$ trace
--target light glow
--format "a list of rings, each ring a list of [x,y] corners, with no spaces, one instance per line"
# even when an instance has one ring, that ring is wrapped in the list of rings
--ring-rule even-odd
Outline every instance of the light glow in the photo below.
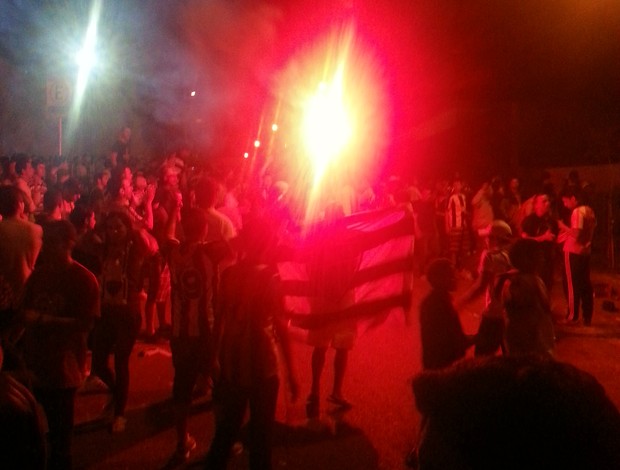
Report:
[[[328,34],[309,45],[291,58],[288,65],[276,79],[277,89],[274,94],[285,103],[279,117],[279,124],[286,124],[286,129],[297,130],[298,135],[289,135],[291,161],[286,163],[291,165],[296,176],[295,187],[305,188],[305,222],[319,219],[327,203],[341,200],[343,186],[365,179],[377,171],[390,138],[391,118],[384,68],[371,42],[357,34],[353,23],[346,23],[333,28]]]
[[[353,133],[352,125],[343,101],[342,76],[342,71],[338,72],[331,83],[320,82],[316,93],[308,99],[303,124],[303,136],[306,148],[314,168],[314,185],[320,184],[327,167],[338,158],[346,147]]]
[[[75,57],[79,68],[76,84],[76,94],[77,102],[81,103],[91,71],[96,64],[96,56],[95,52],[96,48],[98,23],[101,9],[101,0],[95,0],[92,5],[89,21],[84,41],[82,47]]]

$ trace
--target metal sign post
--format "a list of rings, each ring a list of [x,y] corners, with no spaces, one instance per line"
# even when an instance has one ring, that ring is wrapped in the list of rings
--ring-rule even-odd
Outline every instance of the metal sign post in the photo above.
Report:
[[[71,98],[71,85],[69,80],[58,78],[52,78],[47,80],[46,93],[46,105],[48,116],[53,119],[57,119],[58,127],[58,156],[62,155],[63,135],[63,117],[67,115]]]

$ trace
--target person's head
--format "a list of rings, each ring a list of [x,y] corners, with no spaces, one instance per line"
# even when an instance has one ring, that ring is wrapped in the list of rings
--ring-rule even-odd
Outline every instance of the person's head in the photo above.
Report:
[[[131,133],[132,133],[131,129],[129,126],[125,126],[120,130],[119,135],[119,140],[124,143],[128,143],[131,137]]]
[[[62,187],[62,196],[64,200],[70,203],[73,203],[79,199],[81,195],[81,190],[79,182],[73,178],[69,178],[63,182]]]
[[[580,189],[576,187],[568,187],[563,191],[561,196],[563,204],[567,209],[572,210],[579,206],[581,203],[581,199],[582,195]]]
[[[204,211],[198,208],[189,208],[183,211],[181,219],[182,228],[187,241],[191,243],[194,242],[199,242],[205,240],[208,232],[208,226],[207,217]]]
[[[520,184],[519,183],[519,179],[517,178],[511,178],[509,182],[509,190],[510,188],[511,192],[516,193],[519,191]]]
[[[134,188],[134,192],[143,192],[146,190],[147,186],[147,180],[143,173],[136,173],[134,177],[134,182],[133,186]]]
[[[51,188],[44,194],[43,199],[43,209],[46,214],[51,214],[57,211],[59,216],[63,205],[63,201],[62,190],[55,188]]]
[[[497,176],[492,178],[491,182],[491,186],[493,193],[494,194],[498,195],[502,195],[504,192],[504,187],[502,181],[500,177]]]
[[[64,184],[70,177],[70,173],[68,169],[67,168],[59,167],[56,173],[56,180],[57,184]]]
[[[42,259],[52,262],[65,260],[70,258],[71,251],[75,245],[76,239],[76,232],[75,228],[69,221],[63,220],[54,220],[43,225],[43,232]]]
[[[198,182],[195,189],[196,202],[198,206],[204,209],[214,208],[220,192],[220,185],[213,177],[205,177]]]
[[[537,216],[541,217],[549,213],[550,209],[550,202],[548,194],[540,193],[535,195],[534,204],[534,211]]]
[[[31,178],[35,174],[32,166],[32,159],[27,155],[23,154],[19,154],[15,156],[15,171],[17,175],[27,180]]]
[[[512,231],[509,225],[505,222],[501,220],[494,220],[490,225],[488,229],[487,238],[487,243],[489,247],[502,247],[506,246],[510,244],[512,240]]]
[[[179,182],[178,172],[174,166],[168,165],[164,165],[161,170],[161,183],[162,187],[172,189],[176,188],[178,186]]]
[[[97,186],[101,189],[105,189],[107,185],[110,178],[110,172],[106,170],[98,173],[95,176],[95,181]]]
[[[426,201],[430,201],[432,198],[433,194],[432,187],[428,184],[423,184],[421,188],[421,200]]]
[[[147,185],[147,180],[145,176],[141,173],[136,173],[133,180],[132,193],[133,203],[137,205],[141,205],[144,199],[146,191]]]
[[[458,194],[461,193],[463,186],[461,179],[458,178],[454,180],[452,184],[452,191],[454,194]]]
[[[33,162],[34,174],[42,180],[46,179],[46,165],[44,161],[44,160],[39,158]]]
[[[88,230],[94,229],[96,222],[96,217],[93,208],[89,206],[81,204],[77,204],[72,211],[69,216],[69,221],[73,224],[76,229],[77,233],[82,233]]]
[[[126,213],[114,211],[109,213],[103,222],[104,238],[106,244],[111,245],[120,245],[126,243],[129,239],[132,233],[132,221]]]
[[[16,186],[0,186],[0,214],[4,220],[5,219],[23,215],[25,205],[22,193]]]
[[[456,277],[456,272],[454,266],[450,260],[446,258],[439,258],[430,263],[426,273],[428,281],[433,289],[443,291],[453,291],[457,288]]]
[[[121,174],[117,174],[109,180],[107,185],[108,193],[112,200],[116,201],[120,201],[127,202],[131,197],[133,192],[132,181],[131,179],[126,177]]]
[[[458,469],[522,469],[575,468],[620,469],[620,414],[595,378],[571,365],[537,357],[503,356],[463,361],[446,370],[424,372],[413,380],[413,389],[417,408],[424,417],[426,425],[419,444],[419,469],[424,470],[441,468]]]

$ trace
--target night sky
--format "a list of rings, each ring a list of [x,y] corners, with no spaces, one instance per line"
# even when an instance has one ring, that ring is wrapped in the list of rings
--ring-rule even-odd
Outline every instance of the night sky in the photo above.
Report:
[[[75,144],[76,151],[103,151],[121,124],[129,122],[136,131],[136,142],[149,152],[162,153],[183,139],[203,154],[234,155],[255,131],[261,113],[273,98],[273,78],[294,54],[336,23],[353,18],[359,32],[377,51],[391,98],[392,136],[387,152],[391,166],[433,173],[447,167],[478,172],[522,166],[563,166],[620,161],[620,2],[615,0],[423,1],[315,1],[185,0],[103,1],[98,47],[100,64],[88,85]],[[87,25],[91,1],[0,0],[0,109],[1,149],[5,154],[17,150],[45,153],[54,124],[32,124],[33,119],[43,122],[45,77],[75,74],[68,51],[75,48]],[[189,91],[196,89],[197,96],[189,101]]]

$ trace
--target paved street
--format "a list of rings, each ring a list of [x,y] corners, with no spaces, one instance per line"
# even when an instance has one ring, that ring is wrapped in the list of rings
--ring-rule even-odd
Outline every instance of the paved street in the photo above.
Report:
[[[305,420],[304,402],[310,386],[310,348],[297,344],[294,349],[298,374],[301,386],[300,402],[288,405],[282,392],[278,405],[274,455],[274,469],[403,469],[403,458],[411,443],[418,420],[409,383],[410,378],[420,370],[420,357],[417,304],[427,289],[424,280],[416,280],[413,318],[409,327],[402,319],[394,319],[361,337],[350,355],[348,372],[345,381],[345,395],[355,406],[347,413],[334,413],[325,401],[331,386],[333,355],[329,354],[323,385],[321,419],[315,423]],[[100,416],[109,395],[79,395],[77,407],[77,427],[74,443],[75,463],[77,468],[100,469],[159,469],[164,467],[175,446],[172,411],[169,401],[172,377],[172,368],[167,346],[138,343],[131,359],[132,376],[127,429],[123,435],[111,435]],[[556,355],[558,359],[575,365],[591,373],[601,382],[616,405],[620,407],[620,313],[603,312],[601,307],[603,298],[597,298],[593,327],[573,326],[557,326]],[[213,433],[213,418],[209,400],[203,398],[195,403],[189,431],[197,438],[198,447],[187,467],[198,468],[200,459],[204,456]],[[479,321],[480,302],[461,313],[466,332],[475,332]],[[247,454],[242,452],[234,457],[229,469],[247,469]],[[596,283],[613,283],[619,291],[620,276],[597,275]],[[559,316],[565,308],[558,285],[554,297],[554,310]],[[463,280],[459,287],[460,292],[472,282]]]

